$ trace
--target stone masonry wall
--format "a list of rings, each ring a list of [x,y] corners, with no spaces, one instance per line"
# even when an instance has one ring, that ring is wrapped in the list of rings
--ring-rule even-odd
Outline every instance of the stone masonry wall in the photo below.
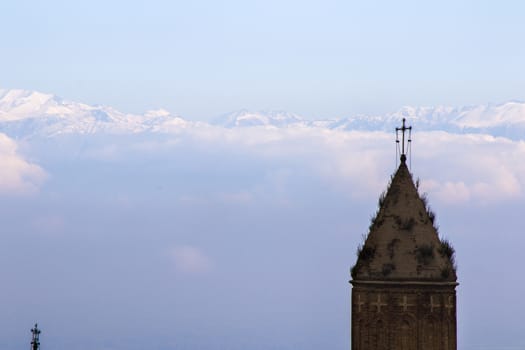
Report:
[[[445,285],[422,284],[408,285],[355,283],[352,292],[352,350],[456,350],[456,299],[455,284]]]

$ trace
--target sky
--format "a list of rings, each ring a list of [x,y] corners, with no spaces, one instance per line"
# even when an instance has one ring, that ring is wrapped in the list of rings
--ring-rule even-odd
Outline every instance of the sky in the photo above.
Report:
[[[386,113],[406,105],[469,105],[523,98],[525,75],[522,64],[525,58],[525,49],[521,42],[525,32],[521,16],[525,9],[522,1],[395,1],[242,1],[238,0],[212,1],[33,1],[22,0],[0,4],[0,28],[4,33],[0,63],[3,88],[21,88],[53,93],[68,99],[113,106],[125,112],[141,113],[149,109],[162,107],[189,119],[205,120],[240,108],[286,110],[314,118]]]
[[[2,120],[0,138],[0,306],[0,349],[13,350],[28,347],[32,325],[39,321],[43,349],[111,350],[132,349],[268,350],[348,349],[350,345],[350,267],[377,205],[377,200],[396,168],[393,133],[371,130],[351,131],[316,128],[225,128],[197,123],[168,133],[105,133],[23,137],[11,134]],[[282,109],[312,118],[393,112],[403,105],[466,105],[524,99],[525,26],[521,18],[525,5],[518,1],[362,2],[310,1],[134,2],[93,0],[89,2],[51,1],[13,1],[0,4],[0,29],[6,34],[0,43],[0,88],[19,88],[55,94],[72,101],[107,105],[131,114],[162,107],[191,120],[206,120],[237,109]],[[458,350],[523,349],[524,283],[521,270],[524,241],[521,220],[525,199],[525,140],[518,135],[511,140],[496,133],[467,134],[441,130],[420,132],[414,124],[411,170],[436,213],[440,232],[456,247],[458,267]]]

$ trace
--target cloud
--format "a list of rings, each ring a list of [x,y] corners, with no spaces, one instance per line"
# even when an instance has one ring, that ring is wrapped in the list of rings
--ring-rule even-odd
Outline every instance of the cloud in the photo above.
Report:
[[[434,194],[440,200],[451,203],[462,203],[469,200],[484,203],[522,197],[525,184],[525,167],[522,160],[525,159],[525,143],[521,141],[514,141],[503,138],[498,138],[487,135],[461,135],[442,132],[422,133],[420,144],[417,169],[419,170],[422,181],[422,189]]]
[[[46,174],[43,169],[38,166],[27,161],[17,153],[17,146],[16,142],[4,134],[0,133],[0,162],[2,170],[0,172],[0,194],[27,194],[36,192],[41,184],[46,179]]]
[[[205,273],[210,271],[212,267],[212,263],[209,257],[208,257],[198,248],[193,246],[185,245],[176,246],[171,249],[170,255],[174,262],[176,270],[183,273],[192,274],[198,274]]]
[[[392,133],[372,131],[349,131],[310,127],[279,128],[273,127],[259,127],[227,129],[208,125],[197,125],[172,134],[168,133],[146,138],[112,138],[110,152],[112,158],[140,157],[157,156],[160,161],[170,162],[170,157],[184,156],[200,165],[203,172],[229,171],[233,174],[243,171],[248,165],[241,161],[249,160],[250,166],[260,167],[259,172],[266,174],[280,174],[280,176],[255,176],[251,180],[260,182],[229,186],[227,193],[242,194],[241,196],[224,196],[226,200],[257,200],[256,196],[272,193],[278,195],[286,203],[286,191],[293,182],[302,177],[315,177],[332,189],[359,198],[375,195],[384,189],[389,175],[393,173],[397,162],[394,137]],[[411,169],[417,178],[421,179],[422,189],[438,200],[450,203],[464,203],[470,201],[483,203],[522,197],[525,184],[525,141],[480,134],[457,134],[441,131],[419,132],[415,129],[412,142]],[[107,145],[100,143],[93,145],[107,151]],[[107,152],[100,151],[100,157],[107,161]],[[213,188],[214,193],[224,192],[223,188]],[[241,182],[250,182],[244,175]]]
[[[456,134],[438,131],[417,133],[412,145],[411,168],[416,178],[420,177],[423,185],[422,189],[428,191],[439,200],[450,203],[463,203],[469,201],[484,203],[522,197],[525,184],[525,142],[480,134]],[[313,175],[317,174],[331,186],[349,193],[353,196],[373,196],[386,187],[386,177],[395,171],[396,160],[395,143],[391,134],[382,132],[323,130],[300,130],[282,130],[283,138],[272,137],[272,142],[265,142],[249,149],[255,153],[266,157],[281,158],[291,161],[288,176],[291,182],[298,171],[306,171]],[[250,138],[249,129],[244,137]]]

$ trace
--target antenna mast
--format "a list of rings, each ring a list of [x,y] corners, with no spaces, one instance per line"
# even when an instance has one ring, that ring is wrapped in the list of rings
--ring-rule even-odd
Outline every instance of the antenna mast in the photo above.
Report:
[[[34,328],[31,329],[32,334],[31,349],[32,350],[39,350],[40,348],[39,336],[41,332],[41,331],[38,327],[37,323],[35,323]]]

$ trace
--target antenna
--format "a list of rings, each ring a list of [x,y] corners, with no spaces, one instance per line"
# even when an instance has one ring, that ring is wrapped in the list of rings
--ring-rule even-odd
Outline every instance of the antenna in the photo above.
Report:
[[[38,327],[37,323],[35,323],[34,328],[31,329],[32,334],[31,349],[32,350],[39,350],[40,348],[39,336],[41,332],[41,331]]]
[[[406,120],[404,117],[402,120],[402,125],[401,127],[397,127],[395,128],[396,134],[396,145],[397,143],[396,152],[396,158],[399,151],[400,151],[401,156],[400,157],[401,163],[405,163],[406,161],[406,154],[410,151],[411,141],[411,134],[412,126],[408,126],[408,128],[405,124]],[[399,145],[400,141],[399,138],[399,134],[400,130],[402,135],[401,146],[401,150],[399,150]],[[406,142],[405,142],[405,132],[408,131],[408,138]],[[411,167],[411,157],[410,160],[410,164],[409,164]],[[405,148],[405,143],[406,143],[406,147]]]

